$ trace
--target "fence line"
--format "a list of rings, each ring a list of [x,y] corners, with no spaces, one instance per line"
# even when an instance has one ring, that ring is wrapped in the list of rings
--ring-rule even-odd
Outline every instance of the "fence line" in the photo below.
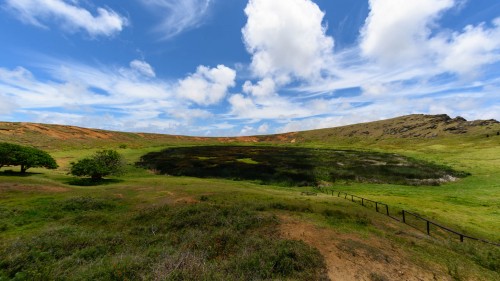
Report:
[[[366,203],[371,203],[375,204],[375,208],[376,212],[383,214],[395,220],[406,224],[426,233],[431,237],[431,226],[435,226],[444,231],[459,236],[460,242],[464,242],[465,238],[472,240],[477,241],[496,246],[500,246],[500,244],[480,238],[474,237],[464,234],[433,221],[429,220],[414,212],[409,211],[402,209],[400,213],[401,213],[401,218],[395,216],[395,212],[390,212],[389,205],[384,203],[372,200],[355,195],[340,191],[337,191],[330,189],[317,188],[319,191],[339,197],[356,203],[360,202],[363,207],[368,207]],[[408,218],[407,214],[421,221],[424,221],[426,226],[426,230],[424,231],[416,226],[413,225],[408,222]]]

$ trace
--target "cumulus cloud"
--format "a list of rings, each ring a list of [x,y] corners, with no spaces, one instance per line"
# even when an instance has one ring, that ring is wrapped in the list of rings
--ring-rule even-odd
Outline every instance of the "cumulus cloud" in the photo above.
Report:
[[[272,1],[260,0],[250,0],[245,9],[247,17],[247,22],[242,31],[244,42],[248,52],[253,56],[250,68],[259,81],[246,81],[242,86],[242,94],[232,95],[228,100],[231,106],[230,113],[231,117],[256,120],[297,118],[314,114],[311,110],[304,108],[304,104],[291,101],[288,97],[281,96],[278,92],[292,82],[298,81],[310,84],[320,80],[324,75],[332,61],[334,41],[332,37],[326,36],[326,26],[323,22],[324,14],[315,3],[309,0],[276,0]],[[252,132],[260,133],[269,130],[269,124],[260,128],[253,128]],[[248,127],[244,133],[251,132]]]
[[[242,31],[245,44],[248,52],[252,54],[251,68],[258,77],[272,77],[282,84],[290,79],[290,76],[305,80],[309,80],[320,77],[331,56],[334,43],[333,39],[325,34],[326,26],[322,23],[324,14],[315,3],[309,0],[250,0],[245,10],[248,20]]]
[[[276,85],[273,79],[269,78],[265,78],[257,83],[258,84],[254,84],[250,81],[246,81],[243,85],[243,92],[251,95],[257,97],[263,97],[271,95],[276,93]]]
[[[210,5],[212,1],[210,0],[181,0],[183,1],[175,0],[142,0],[143,3],[153,11],[157,13],[161,16],[162,21],[155,27],[155,31],[161,34],[164,40],[169,39],[183,32],[200,26],[204,21],[208,14]]]
[[[93,66],[71,61],[44,58],[44,62],[39,62],[35,72],[22,67],[12,68],[0,68],[0,114],[17,113],[37,122],[68,124],[72,125],[128,131],[140,131],[195,135],[203,135],[208,130],[222,134],[222,130],[232,129],[235,125],[222,122],[221,115],[217,116],[210,110],[202,107],[222,99],[226,94],[228,88],[234,86],[235,71],[222,65],[212,68],[200,66],[196,72],[179,81],[175,82],[137,73],[146,64],[140,63],[130,63],[130,67]],[[202,90],[201,95],[196,94],[188,90]],[[192,88],[191,85],[202,85]],[[211,125],[211,121],[219,123]],[[40,78],[40,72],[45,78]]]
[[[451,38],[437,38],[432,42],[434,47],[436,47],[436,52],[441,56],[440,65],[446,70],[462,74],[468,74],[477,71],[481,66],[500,61],[500,17],[493,21],[493,28],[487,28],[484,23],[477,26],[468,25],[464,29],[462,33],[456,32],[451,35]]]
[[[459,4],[457,0],[409,0],[405,1],[393,0],[370,0],[370,13],[361,31],[360,42],[361,54],[385,67],[406,67],[423,69],[427,75],[437,75],[443,72],[448,72],[462,74],[471,74],[484,65],[494,63],[500,60],[500,19],[494,20],[491,27],[487,27],[485,23],[481,23],[475,26],[470,24],[460,32],[445,32],[439,28],[438,21],[445,13]]]
[[[95,15],[88,10],[78,5],[78,1],[48,0],[6,0],[5,6],[16,16],[23,22],[41,27],[47,28],[46,23],[54,21],[67,31],[72,32],[83,30],[92,36],[109,36],[118,33],[128,24],[128,20],[111,9],[98,7]]]
[[[366,56],[387,65],[397,65],[412,62],[420,59],[426,55],[426,43],[431,33],[431,29],[435,22],[444,11],[454,6],[454,0],[409,0],[405,1],[395,0],[369,0],[370,12],[365,24],[361,32],[361,52]]]
[[[130,68],[140,74],[149,77],[154,77],[157,75],[156,74],[152,66],[146,62],[141,60],[134,60],[130,62]]]
[[[209,68],[205,66],[199,66],[196,72],[179,81],[177,92],[178,96],[182,97],[200,105],[210,105],[218,103],[226,96],[228,89],[235,85],[236,71],[223,65],[219,65],[214,68]]]

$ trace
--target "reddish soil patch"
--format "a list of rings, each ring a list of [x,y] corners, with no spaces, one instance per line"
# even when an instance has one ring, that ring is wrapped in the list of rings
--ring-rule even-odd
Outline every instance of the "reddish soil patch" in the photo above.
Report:
[[[281,221],[280,230],[282,236],[288,239],[297,240],[301,240],[309,245],[318,249],[325,259],[328,271],[328,275],[331,280],[423,280],[451,280],[451,278],[439,270],[414,264],[403,251],[397,248],[389,242],[373,237],[363,238],[355,234],[338,233],[330,229],[318,227],[310,223],[286,216],[280,216]]]
[[[11,124],[12,130],[11,128],[2,130],[1,133],[3,134],[18,135],[22,135],[27,133],[32,132],[44,135],[53,138],[62,140],[77,139],[110,139],[116,136],[116,133],[101,130],[84,128],[73,126],[66,126],[50,125],[31,123],[27,123],[23,122],[14,126]]]
[[[192,204],[200,203],[199,202],[199,200],[193,198],[188,196],[184,197],[178,198],[175,200],[175,203]]]
[[[27,192],[37,191],[40,192],[65,192],[70,190],[70,189],[62,187],[56,186],[48,186],[30,185],[26,185],[11,183],[0,183],[0,192],[18,191]]]

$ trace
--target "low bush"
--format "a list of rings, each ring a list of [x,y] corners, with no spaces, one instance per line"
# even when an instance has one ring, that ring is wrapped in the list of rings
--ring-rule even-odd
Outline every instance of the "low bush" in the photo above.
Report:
[[[0,242],[0,280],[223,280],[327,280],[325,263],[318,251],[302,242],[285,240],[277,235],[278,220],[274,216],[252,210],[251,206],[222,206],[207,202],[190,205],[170,206],[159,206],[125,214],[109,223],[87,223],[88,219],[102,220],[121,203],[89,197],[77,197],[55,202],[51,208],[62,210],[74,219],[64,219],[55,227],[49,227],[41,231]]]
[[[67,199],[58,204],[61,210],[68,211],[84,211],[101,210],[105,210],[103,209],[109,210],[115,208],[117,204],[111,200],[95,198],[87,196],[88,197],[79,197]]]

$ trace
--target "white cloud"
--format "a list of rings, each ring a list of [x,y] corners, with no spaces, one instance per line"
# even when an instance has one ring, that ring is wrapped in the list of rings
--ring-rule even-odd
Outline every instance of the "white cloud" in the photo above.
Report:
[[[128,24],[128,20],[111,9],[98,7],[96,15],[78,5],[78,1],[71,1],[69,2],[61,0],[6,0],[5,6],[11,10],[14,15],[19,17],[23,22],[46,28],[46,22],[54,21],[67,31],[72,32],[83,30],[92,36],[101,36],[99,35],[109,36],[118,33]]]
[[[410,63],[421,58],[426,55],[426,43],[431,33],[431,28],[435,23],[436,19],[446,10],[454,6],[454,0],[369,0],[370,12],[365,24],[361,32],[361,42],[360,46],[363,55],[373,59],[387,66],[391,66]]]
[[[222,122],[210,111],[191,106],[190,102],[177,96],[178,84],[169,82],[156,78],[136,75],[132,69],[124,68],[97,68],[72,62],[54,60],[43,64],[44,73],[48,78],[41,79],[27,69],[20,67],[13,69],[0,68],[0,113],[10,114],[6,109],[26,117],[33,122],[52,123],[125,131],[135,131],[193,135],[203,135],[208,128],[220,134],[236,126],[226,122]],[[213,81],[208,83],[217,83],[228,84],[232,79],[225,80],[224,75],[217,72],[222,69],[224,74],[224,67],[206,69],[205,77],[211,72]],[[16,108],[11,108],[12,102],[19,104]],[[4,97],[8,98],[9,103],[5,102]],[[210,122],[219,122],[211,125]]]
[[[241,129],[241,130],[239,134],[241,136],[245,136],[253,134],[254,130],[255,131],[253,127],[246,125]]]
[[[208,14],[210,5],[212,1],[210,0],[181,0],[183,1],[175,0],[142,0],[142,2],[152,10],[160,15],[162,20],[161,23],[156,26],[155,31],[161,34],[164,40],[169,39],[183,32],[199,26],[203,23]]]
[[[476,72],[481,66],[500,61],[500,17],[493,22],[493,28],[486,28],[484,23],[477,26],[470,25],[465,28],[462,33],[455,32],[450,38],[435,38],[433,47],[437,47],[437,52],[440,56],[441,64],[444,69],[461,74],[468,74]]]
[[[198,101],[203,106],[219,101],[226,95],[228,88],[233,86],[236,72],[222,65],[212,68],[200,66],[196,72],[177,82],[173,82],[145,75],[138,75],[138,71],[142,69],[134,66],[145,66],[141,64],[130,63],[130,67],[96,67],[74,62],[46,58],[37,64],[36,73],[21,67],[12,69],[0,68],[0,109],[11,108],[12,103],[18,104],[18,108],[13,108],[9,111],[26,116],[33,121],[48,123],[55,123],[119,130],[157,132],[194,135],[204,134],[209,129],[220,134],[236,125],[221,121],[225,118],[210,111],[214,109],[201,108],[198,103],[192,101]],[[192,84],[201,84],[201,94],[189,92]],[[6,103],[4,97],[11,102]],[[42,73],[45,78],[39,78]]]
[[[300,79],[311,80],[320,77],[331,57],[334,42],[332,38],[325,35],[325,27],[322,23],[324,14],[315,3],[309,0],[250,0],[245,10],[248,20],[242,31],[247,50],[253,55],[251,67],[254,73],[260,77],[272,77],[280,84],[285,84],[292,76]]]
[[[464,74],[473,74],[482,66],[500,61],[500,19],[496,19],[490,28],[484,24],[466,26],[462,32],[445,32],[439,28],[438,21],[446,12],[460,4],[457,0],[409,0],[405,1],[393,0],[370,0],[370,13],[361,31],[360,42],[361,55],[375,61],[385,68],[392,68],[420,69],[429,76],[436,75],[445,72]]]
[[[384,96],[389,94],[391,90],[389,86],[387,84],[372,82],[371,84],[370,82],[363,85],[361,86],[364,95],[367,96],[371,96],[375,97],[380,96]]]
[[[276,85],[274,81],[272,79],[268,78],[264,78],[264,79],[260,81],[256,84],[252,84],[252,82],[250,81],[246,81],[243,85],[243,92],[252,95],[256,97],[263,97],[275,94],[276,92]]]
[[[138,60],[134,60],[130,62],[130,68],[142,75],[149,77],[154,77],[157,75],[156,74],[152,66],[146,62],[144,61]]]
[[[18,105],[10,100],[7,96],[4,96],[1,92],[0,94],[0,116],[3,115],[7,115],[14,111],[14,110],[18,108]]]
[[[169,115],[175,118],[176,119],[184,120],[188,122],[189,123],[197,119],[202,118],[206,120],[206,119],[214,117],[212,113],[206,110],[199,109],[185,108],[174,108],[176,109],[172,109],[168,110]]]
[[[28,70],[20,67],[13,69],[0,68],[0,96],[8,96],[11,101],[19,105],[15,112],[29,116],[36,122],[68,124],[131,131],[137,131],[156,128],[158,132],[173,128],[173,124],[183,124],[171,116],[164,118],[158,117],[163,113],[174,108],[182,108],[183,104],[179,101],[175,100],[171,84],[164,81],[136,75],[125,75],[116,69],[112,68],[97,68],[66,61],[52,61],[44,65],[45,74],[53,79],[40,79]],[[146,124],[153,126],[149,128]]]
[[[367,103],[362,106],[343,106],[334,99],[324,101],[334,107],[333,114],[329,116],[313,117],[309,117],[288,121],[282,126],[276,129],[277,132],[287,132],[334,127],[391,118],[404,115],[420,113],[427,114],[447,114],[451,116],[462,116],[468,120],[487,119],[500,119],[499,111],[500,103],[494,96],[498,89],[497,87],[486,91],[470,92],[466,91],[462,92],[443,94],[436,96],[423,97],[419,96],[404,96],[398,97],[398,92],[392,95],[388,95],[383,98],[369,99],[363,98],[362,100]],[[346,102],[355,103],[359,101],[356,97],[343,100]]]
[[[257,132],[260,134],[264,134],[268,132],[270,128],[269,124],[267,123],[265,123],[261,125],[257,128]]]
[[[211,105],[219,102],[226,96],[227,90],[235,85],[236,72],[234,70],[223,65],[219,65],[215,68],[210,68],[203,66],[198,66],[196,73],[193,74],[179,81],[178,87],[176,91],[179,96],[194,102],[200,105]]]
[[[241,94],[235,94],[230,96],[228,100],[231,106],[230,112],[231,118],[257,120],[274,119],[284,119],[297,118],[314,115],[314,113],[303,107],[303,105],[299,103],[294,103],[283,97],[276,95],[268,96],[264,98],[256,99],[251,97],[247,97]]]

